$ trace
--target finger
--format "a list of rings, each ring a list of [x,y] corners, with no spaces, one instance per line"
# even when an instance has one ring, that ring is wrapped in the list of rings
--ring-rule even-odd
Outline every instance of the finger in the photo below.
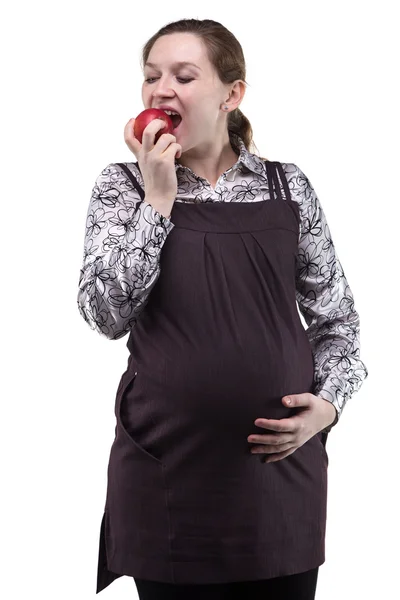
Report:
[[[258,434],[253,434],[247,438],[250,443],[255,443],[271,445],[280,445],[283,443],[289,443],[294,441],[292,436],[287,436],[274,434],[270,435]]]
[[[160,137],[157,141],[156,148],[155,146],[156,151],[160,154],[164,154],[168,151],[170,151],[172,146],[176,146],[176,138],[173,134],[165,133],[160,136]]]
[[[171,154],[176,158],[180,158],[180,157],[182,153],[182,147],[180,144],[176,143],[170,143],[170,144],[163,154]]]
[[[154,148],[155,144],[155,136],[157,132],[165,127],[165,122],[160,119],[154,119],[144,128],[142,136],[142,145],[145,152],[149,152]]]
[[[163,134],[159,139],[154,147],[152,151],[157,159],[161,157],[171,161],[181,153],[182,147],[175,142],[176,138],[171,134]]]
[[[315,401],[315,396],[308,392],[303,393],[291,395],[282,397],[282,400],[284,404],[293,408],[298,407],[304,407],[311,406]],[[291,402],[287,402],[288,399]]]
[[[267,463],[276,462],[283,459],[293,453],[296,449],[296,448],[281,452],[281,453],[269,455],[261,457],[260,458],[261,462],[263,463]]]
[[[289,418],[277,420],[260,418],[262,419],[256,419],[255,424],[256,426],[278,432],[283,432],[294,431],[295,425],[293,418]]]
[[[278,445],[263,445],[255,446],[251,449],[251,453],[256,454],[275,454],[283,452],[288,450],[294,447],[293,442]]]

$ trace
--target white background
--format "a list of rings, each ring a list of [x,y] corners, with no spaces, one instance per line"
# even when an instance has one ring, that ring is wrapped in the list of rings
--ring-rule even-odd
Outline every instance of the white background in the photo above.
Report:
[[[147,39],[168,22],[183,18],[210,18],[222,22],[239,40],[246,56],[248,87],[241,108],[252,122],[255,142],[262,157],[296,164],[305,172],[316,190],[328,220],[334,244],[353,293],[361,321],[361,356],[370,373],[362,388],[349,401],[328,440],[329,468],[326,561],[320,570],[316,600],[400,598],[398,574],[399,504],[399,473],[398,306],[399,173],[398,60],[398,25],[394,17],[395,2],[262,2],[258,3],[201,2],[202,10],[190,9],[189,2],[143,3],[113,0],[50,2],[19,2],[2,10],[1,45],[3,90],[1,94],[2,210],[2,341],[1,456],[2,460],[1,529],[2,596],[8,600],[33,598],[65,600],[95,597],[99,535],[106,490],[106,469],[115,428],[114,405],[116,390],[128,356],[127,337],[117,341],[106,340],[90,329],[79,314],[76,301],[87,209],[95,179],[108,163],[136,160],[123,141],[124,124],[142,110],[140,52]],[[132,578],[121,577],[102,592],[102,598],[137,598]]]

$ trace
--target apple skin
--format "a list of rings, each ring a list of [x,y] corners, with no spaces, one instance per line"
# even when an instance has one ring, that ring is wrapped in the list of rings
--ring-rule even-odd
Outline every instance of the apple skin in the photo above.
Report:
[[[146,127],[152,120],[156,119],[160,119],[165,122],[165,126],[155,134],[155,138],[154,143],[165,133],[169,133],[173,134],[174,128],[173,123],[169,115],[167,115],[162,109],[153,108],[149,109],[146,109],[139,114],[136,118],[134,124],[134,134],[140,143],[142,143],[143,132]]]

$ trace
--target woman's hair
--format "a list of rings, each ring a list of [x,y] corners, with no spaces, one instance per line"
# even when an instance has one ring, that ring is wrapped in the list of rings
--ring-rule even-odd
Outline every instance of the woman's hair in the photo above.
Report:
[[[165,35],[177,33],[191,33],[200,37],[205,45],[210,62],[214,67],[222,83],[229,84],[239,79],[248,85],[245,79],[246,75],[246,67],[242,47],[234,35],[220,23],[209,19],[202,20],[194,19],[182,19],[168,24],[163,27],[150,38],[142,48],[142,70],[147,61],[151,50],[156,40]],[[248,151],[254,153],[257,148],[254,142],[252,127],[249,121],[240,109],[236,108],[228,114],[228,131],[231,144],[235,145],[231,133],[238,134],[243,141]]]

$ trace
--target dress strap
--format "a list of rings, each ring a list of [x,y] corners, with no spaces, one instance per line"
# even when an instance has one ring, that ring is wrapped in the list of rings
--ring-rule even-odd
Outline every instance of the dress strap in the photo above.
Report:
[[[267,160],[266,159],[265,164],[268,181],[268,186],[270,197],[270,199],[274,199],[274,189],[272,172],[271,165],[271,161]]]
[[[291,195],[287,179],[285,174],[281,163],[277,162],[276,164],[285,193],[285,195],[287,200],[291,200]]]
[[[284,173],[281,163],[277,161],[270,161],[266,160],[265,164],[267,172],[268,185],[270,192],[270,198],[274,200],[276,195],[278,200],[283,200],[278,176],[278,172],[284,189],[286,201],[291,199],[290,192],[287,180]]]
[[[277,161],[272,162],[272,173],[274,181],[275,188],[275,192],[277,196],[280,201],[283,201],[282,195],[280,187],[279,180],[277,172]]]
[[[125,172],[135,188],[136,188],[142,200],[144,200],[145,196],[144,192],[142,188],[133,174],[127,166],[123,163],[114,163],[116,164],[123,169],[124,173]]]

